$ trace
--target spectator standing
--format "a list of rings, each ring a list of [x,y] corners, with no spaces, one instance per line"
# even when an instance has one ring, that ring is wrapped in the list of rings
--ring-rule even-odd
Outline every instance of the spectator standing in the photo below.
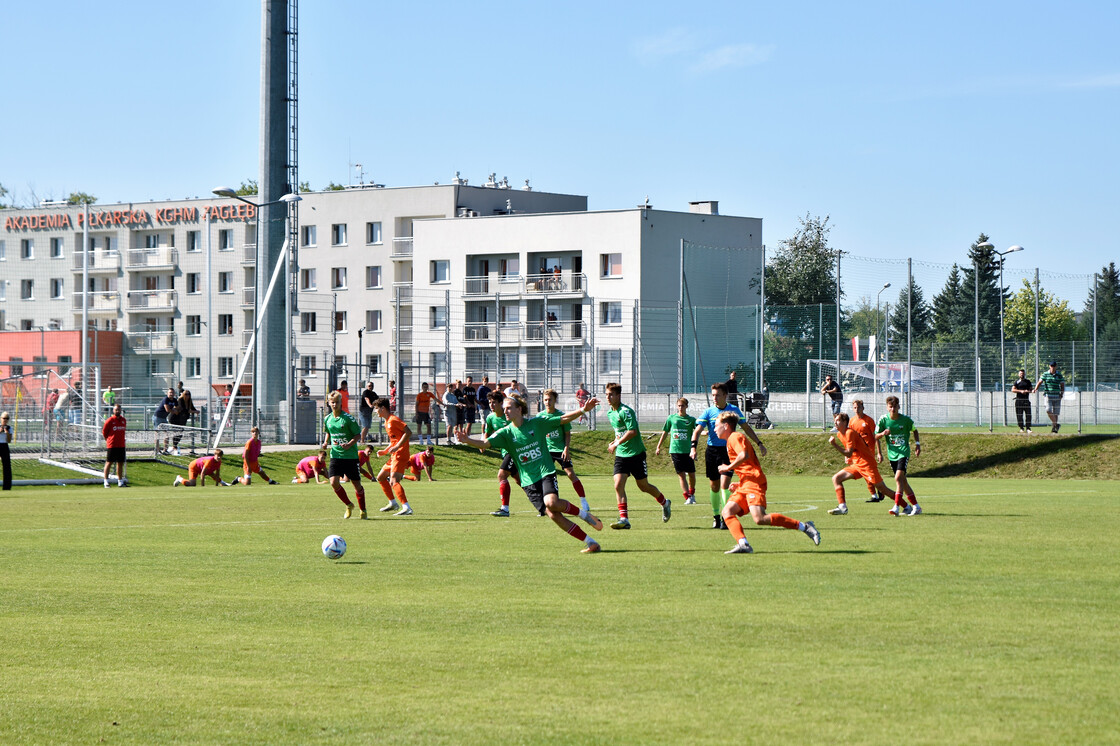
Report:
[[[51,389],[49,394],[45,402],[43,414],[44,420],[44,425],[48,422],[52,415],[55,407],[59,398],[59,394],[58,389]]]
[[[1015,411],[1019,432],[1031,434],[1032,418],[1030,395],[1032,391],[1032,382],[1025,375],[1025,369],[1018,369],[1018,379],[1013,383],[1012,390],[1015,396]]]
[[[367,442],[374,412],[374,404],[378,397],[374,389],[372,380],[369,380],[362,392],[359,403],[359,415],[358,419],[361,427],[360,442],[363,443]]]
[[[297,389],[296,396],[297,400],[309,400],[311,396],[310,388],[307,385],[306,380],[301,378],[299,381],[299,385]]]
[[[154,412],[153,420],[153,424],[156,429],[162,429],[167,430],[165,426],[169,423],[169,419],[177,404],[174,389],[169,388]],[[163,452],[168,452],[170,444],[170,437],[165,435]]]
[[[339,385],[338,391],[341,396],[341,401],[342,411],[349,414],[349,402],[350,396],[348,390],[348,384],[347,380],[342,380]]]
[[[484,376],[481,383],[476,392],[476,399],[480,413],[480,418],[483,422],[491,412],[489,397],[493,389],[490,385],[488,377]]]
[[[736,371],[732,370],[729,375],[729,379],[723,383],[727,387],[728,397],[728,402],[736,406],[740,406],[739,400],[738,383],[736,377]]]
[[[191,394],[190,390],[183,390],[180,394],[173,409],[168,418],[168,423],[176,427],[176,433],[172,438],[173,454],[180,457],[181,453],[179,447],[183,434],[181,428],[187,424],[197,413]]]
[[[421,392],[417,394],[416,398],[415,407],[416,411],[414,419],[417,425],[417,433],[420,438],[420,444],[428,443],[432,443],[432,429],[431,406],[435,401],[435,397],[429,390],[429,384],[425,382],[421,384]],[[427,434],[424,433],[424,425],[427,425]]]
[[[113,407],[116,403],[116,394],[111,385],[106,387],[106,388],[102,395],[102,400],[105,407],[105,413],[108,415],[112,413]]]
[[[1049,364],[1049,370],[1042,375],[1032,391],[1037,392],[1041,388],[1047,399],[1047,414],[1052,423],[1052,433],[1058,433],[1060,429],[1058,418],[1060,414],[1062,397],[1064,396],[1065,387],[1064,378],[1057,368],[1057,361],[1051,360]]]
[[[461,402],[463,407],[461,411],[465,435],[470,436],[473,428],[473,424],[477,421],[477,411],[478,407],[477,396],[477,390],[473,383],[473,377],[467,376],[465,385],[461,389],[462,393]]]
[[[389,381],[389,394],[390,408],[395,412],[397,409],[397,387],[395,381]]]
[[[824,383],[821,388],[821,393],[830,397],[831,401],[831,410],[833,416],[841,413],[843,398],[842,390],[838,382],[834,381],[833,376],[826,375]]]
[[[9,423],[10,415],[8,411],[0,413],[0,470],[2,470],[2,490],[6,491],[11,490],[12,480],[12,476],[11,461],[9,443],[13,442],[13,430]]]
[[[586,389],[585,383],[581,382],[578,386],[575,395],[579,409],[583,409],[585,404],[591,397],[590,391]],[[588,415],[584,412],[579,419],[579,423],[589,424]]]
[[[458,419],[457,415],[459,406],[458,399],[452,386],[448,386],[445,390],[442,400],[444,407],[447,427],[446,434],[448,444],[452,445],[457,443],[454,434],[458,424]]]
[[[126,457],[126,420],[122,415],[121,405],[115,404],[113,410],[112,415],[103,423],[102,434],[106,442],[107,453],[103,474],[103,483],[105,488],[110,488],[109,475],[112,464],[116,465],[117,487],[126,487],[124,472]]]

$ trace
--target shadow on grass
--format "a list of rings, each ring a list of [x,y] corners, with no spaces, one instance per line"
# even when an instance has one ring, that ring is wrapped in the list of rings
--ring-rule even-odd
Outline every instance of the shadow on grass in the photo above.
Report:
[[[370,563],[363,561],[354,560],[352,561],[335,561],[334,564],[343,565],[366,565]]]
[[[1116,440],[1120,437],[1115,435],[1096,434],[1033,440],[1029,443],[996,453],[971,458],[967,461],[940,465],[932,468],[910,471],[910,477],[940,477],[961,476],[983,472],[994,467],[1016,465],[1028,459],[1058,454],[1072,454],[1082,448]]]

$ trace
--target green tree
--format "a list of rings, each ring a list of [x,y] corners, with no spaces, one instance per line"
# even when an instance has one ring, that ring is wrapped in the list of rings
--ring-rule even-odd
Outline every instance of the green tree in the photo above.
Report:
[[[836,303],[835,251],[828,246],[828,236],[831,229],[828,225],[829,218],[811,217],[807,214],[804,218],[799,218],[801,227],[791,238],[781,241],[777,250],[769,263],[765,286],[767,306],[814,305],[820,303]]]
[[[915,284],[911,278],[910,287],[904,287],[900,292],[896,304],[892,307],[890,321],[890,332],[892,339],[899,343],[904,344],[907,339],[907,325],[908,303],[910,304],[909,314],[911,337],[911,342],[920,343],[927,341],[933,334],[933,312],[925,301],[921,287]]]
[[[1070,309],[1067,301],[1058,299],[1054,294],[1040,288],[1038,295],[1039,337],[1040,341],[1059,341],[1078,340],[1083,338],[1084,330],[1078,325],[1074,312]],[[1030,282],[1024,279],[1021,288],[1008,300],[1004,310],[1005,330],[1008,339],[1033,342],[1035,334],[1035,291]]]
[[[1088,340],[1092,338],[1093,325],[1094,297],[1097,302],[1096,314],[1097,334],[1098,341],[1120,341],[1120,270],[1113,262],[1103,268],[1094,278],[1094,286],[1090,290],[1082,318]]]
[[[346,186],[339,184],[334,183],[336,182],[330,181],[324,191],[336,191],[345,190]]]
[[[309,181],[303,181],[299,183],[299,193],[305,193],[315,191],[311,187]]]
[[[258,194],[258,181],[254,179],[247,180],[243,180],[235,193],[240,196],[249,196]]]
[[[9,206],[5,202],[5,198],[8,196],[9,192],[1,183],[0,186],[0,208],[5,208]]]
[[[961,302],[961,273],[958,265],[953,264],[944,288],[933,298],[932,321],[933,332],[939,341],[950,341],[957,337],[963,338],[963,331],[960,326],[964,323]]]
[[[877,318],[875,306],[869,297],[860,297],[854,310],[849,311],[843,321],[842,335],[846,338],[858,336],[866,341],[872,334],[881,336],[883,320],[887,319],[881,307]]]
[[[84,192],[77,191],[71,192],[67,198],[67,203],[71,205],[78,205],[87,203],[92,204],[97,203],[97,198],[94,196]]]
[[[999,298],[1002,291],[1005,304],[1009,295],[1006,290],[999,288],[999,258],[996,254],[994,248],[979,246],[991,239],[982,232],[969,249],[969,263],[963,267],[959,308],[955,317],[959,322],[966,317],[968,331],[974,333],[977,325],[976,312],[977,288],[979,292],[979,335],[981,339],[998,339],[1000,333]]]

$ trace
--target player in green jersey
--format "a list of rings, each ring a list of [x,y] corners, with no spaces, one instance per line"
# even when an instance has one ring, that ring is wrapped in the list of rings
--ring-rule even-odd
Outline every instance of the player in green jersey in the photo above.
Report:
[[[546,439],[547,433],[575,420],[598,403],[596,399],[589,400],[582,409],[562,415],[556,415],[543,412],[532,418],[528,418],[529,406],[522,397],[506,397],[502,404],[503,413],[509,424],[480,440],[463,435],[463,443],[478,448],[497,447],[512,455],[517,463],[520,484],[530,499],[542,501],[550,518],[566,533],[586,543],[583,553],[600,552],[600,545],[565,516],[576,515],[597,530],[602,530],[603,522],[590,513],[586,500],[582,498],[580,508],[559,497],[554,465]]]
[[[571,424],[564,424],[546,434],[546,439],[550,454],[554,462],[558,463],[570,480],[574,490],[581,500],[586,500],[585,491],[581,482],[574,469],[570,454]],[[547,414],[561,417],[564,413],[557,409],[558,393],[552,389],[544,391],[545,410]]]
[[[504,450],[500,451],[502,458],[498,473],[499,494],[501,502],[499,509],[490,513],[496,517],[510,517],[509,505],[511,490],[508,477],[519,478],[517,466],[512,456]],[[509,423],[502,414],[505,395],[499,391],[492,391],[488,396],[491,410],[483,422],[483,434],[486,438]],[[546,515],[543,502],[533,503],[540,516]]]
[[[616,438],[608,445],[608,451],[614,454],[614,483],[620,520],[611,524],[611,529],[630,529],[625,487],[628,477],[633,476],[639,489],[653,496],[662,507],[663,523],[671,519],[671,501],[663,496],[660,490],[647,480],[646,450],[640,432],[637,417],[633,409],[621,403],[621,384],[611,382],[606,385],[608,408],[608,419],[614,430]]]
[[[912,432],[914,437],[914,457],[920,456],[921,450],[919,434],[912,419],[899,412],[899,398],[893,395],[886,398],[887,414],[880,418],[876,432],[876,439],[887,438],[887,455],[896,479],[895,504],[889,512],[893,515],[904,515],[913,516],[921,514],[922,510],[907,479],[907,469],[910,452],[909,439]],[[908,511],[903,495],[911,502]]]
[[[688,400],[683,397],[677,400],[678,413],[667,418],[655,450],[655,455],[660,455],[662,446],[666,436],[670,436],[669,454],[680,482],[685,505],[695,505],[695,461],[690,452],[690,438],[697,421],[696,418],[687,414]]]
[[[332,391],[327,398],[332,412],[324,418],[324,437],[323,448],[330,447],[329,480],[331,487],[346,507],[344,518],[351,518],[354,506],[341,483],[341,477],[346,476],[354,486],[361,519],[367,518],[364,489],[361,482],[357,445],[362,428],[355,419],[342,409],[342,394],[338,391]]]

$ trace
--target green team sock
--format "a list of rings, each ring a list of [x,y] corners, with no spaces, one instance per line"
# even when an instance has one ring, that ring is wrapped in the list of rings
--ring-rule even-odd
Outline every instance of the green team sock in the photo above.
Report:
[[[730,489],[725,489],[721,491],[721,501],[722,499],[721,507],[729,501],[731,496],[731,492]]]
[[[724,502],[720,492],[715,490],[710,490],[710,498],[713,514],[715,516],[720,514]]]

